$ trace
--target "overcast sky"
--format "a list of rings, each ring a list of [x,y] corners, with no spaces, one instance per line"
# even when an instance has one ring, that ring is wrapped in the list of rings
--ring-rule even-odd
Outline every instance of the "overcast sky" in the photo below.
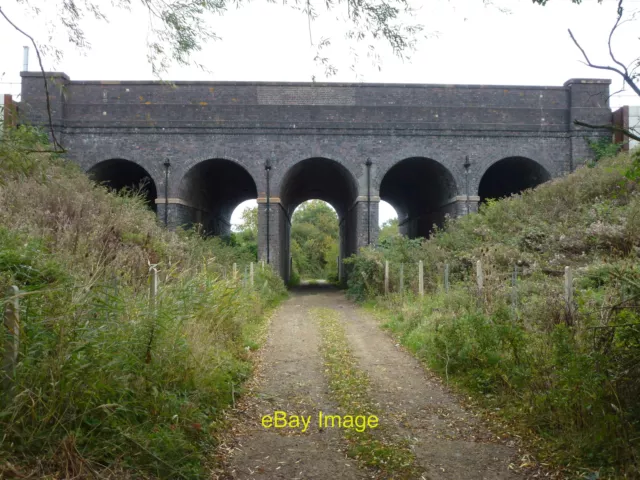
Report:
[[[381,60],[380,69],[367,55],[367,44],[345,41],[344,34],[348,27],[345,13],[339,10],[325,15],[320,7],[325,1],[317,2],[320,17],[309,25],[306,16],[289,6],[255,0],[240,9],[232,7],[222,16],[211,16],[208,20],[221,40],[206,45],[194,58],[210,71],[203,71],[194,66],[175,66],[162,77],[171,80],[244,80],[267,81],[323,81],[530,85],[561,85],[571,77],[612,78],[612,93],[622,87],[621,81],[614,73],[590,68],[581,63],[581,54],[568,37],[567,28],[571,29],[595,63],[608,63],[607,38],[616,14],[617,0],[583,0],[582,6],[574,5],[568,0],[550,0],[547,6],[541,7],[528,0],[496,0],[489,4],[480,0],[414,0],[415,15],[405,21],[424,25],[425,29],[410,60],[398,59],[382,41],[374,44]],[[131,13],[104,8],[110,23],[88,20],[83,23],[92,48],[82,53],[70,46],[59,36],[53,39],[63,50],[64,56],[59,62],[49,57],[44,59],[45,69],[65,72],[73,80],[140,80],[154,78],[146,58],[147,16],[137,7]],[[19,94],[23,46],[29,43],[0,18],[0,93]],[[17,25],[44,43],[48,37],[46,19],[52,19],[58,0],[30,0],[32,5],[42,5],[42,13],[37,16],[25,12],[23,5],[14,0],[3,1],[2,9]],[[625,17],[632,20],[620,27],[611,44],[616,55],[626,65],[640,56],[639,25],[631,13],[640,11],[640,0],[625,0]],[[313,61],[317,44],[322,37],[331,39],[331,46],[323,52],[339,70],[332,78],[325,77],[323,68]],[[628,90],[612,97],[612,108],[622,105],[640,105],[640,99]],[[381,209],[381,221],[396,215],[389,206]],[[28,69],[37,70],[37,61],[32,50]]]

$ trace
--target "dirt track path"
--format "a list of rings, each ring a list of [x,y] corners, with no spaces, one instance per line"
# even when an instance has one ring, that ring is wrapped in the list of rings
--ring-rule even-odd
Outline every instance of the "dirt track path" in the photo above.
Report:
[[[359,468],[357,462],[344,454],[346,445],[339,429],[318,429],[317,411],[338,413],[336,406],[332,401],[324,373],[323,361],[318,349],[320,342],[318,328],[308,310],[319,307],[333,309],[339,312],[350,346],[358,361],[358,367],[369,374],[371,388],[370,397],[378,406],[381,413],[380,423],[400,439],[409,440],[417,462],[425,471],[424,479],[509,479],[524,478],[508,469],[516,456],[515,448],[500,443],[442,387],[438,379],[426,372],[416,359],[396,345],[390,337],[379,328],[376,321],[345,298],[339,291],[321,287],[300,289],[281,307],[272,320],[267,342],[263,349],[261,365],[251,393],[239,404],[234,438],[227,466],[227,478],[250,479],[346,479],[377,478],[375,471]],[[264,428],[261,423],[262,415],[271,415],[277,410],[299,415],[311,415],[310,427],[302,434],[301,428],[285,429]]]

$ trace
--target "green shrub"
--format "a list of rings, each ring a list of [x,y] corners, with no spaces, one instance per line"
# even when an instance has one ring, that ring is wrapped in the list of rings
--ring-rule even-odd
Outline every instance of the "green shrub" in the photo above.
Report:
[[[638,152],[609,158],[605,154],[593,168],[584,167],[563,178],[559,178],[516,196],[482,205],[478,214],[450,220],[427,240],[390,239],[379,250],[365,249],[359,257],[348,259],[353,272],[349,279],[349,292],[358,299],[377,305],[387,315],[385,325],[414,353],[449,382],[505,418],[525,439],[537,434],[531,443],[544,460],[606,477],[635,478],[640,474],[640,340],[640,270],[637,259],[640,252],[640,189],[629,177],[638,159]],[[400,262],[405,266],[405,293],[384,296],[384,261],[390,261],[392,293]],[[564,301],[563,267],[572,266],[574,274],[574,304],[570,313]],[[416,296],[416,263],[425,262],[425,298]],[[481,296],[475,286],[475,261],[481,260],[485,279]],[[449,263],[449,293],[444,292],[444,263]],[[517,266],[516,304],[510,280]]]
[[[287,294],[281,279],[269,268],[257,268],[253,288],[241,278],[232,279],[231,263],[240,264],[240,272],[252,260],[252,252],[241,252],[218,239],[203,239],[197,231],[165,231],[136,194],[115,194],[93,183],[76,167],[42,152],[29,157],[21,151],[40,148],[44,139],[35,130],[23,129],[11,132],[0,144],[0,290],[16,284],[23,293],[20,300],[20,351],[11,390],[0,397],[0,477],[17,469],[19,475],[61,478],[99,475],[176,478],[210,478],[208,467],[222,410],[232,402],[251,370],[250,351],[259,345],[264,313]],[[149,265],[158,267],[160,283],[155,309],[150,306],[148,278]]]
[[[290,276],[288,284],[289,284],[289,286],[295,287],[300,285],[301,281],[300,277],[296,269],[293,269]]]
[[[621,145],[612,142],[610,138],[600,138],[596,140],[587,140],[589,146],[595,156],[595,163],[604,158],[609,158],[613,157],[620,151]],[[589,164],[590,168],[594,164]]]

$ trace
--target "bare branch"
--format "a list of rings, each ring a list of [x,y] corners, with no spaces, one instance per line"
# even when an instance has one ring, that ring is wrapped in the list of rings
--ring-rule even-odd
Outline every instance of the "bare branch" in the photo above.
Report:
[[[598,125],[590,124],[580,121],[576,119],[573,123],[578,126],[580,126],[592,129],[603,129],[608,130],[614,132],[620,132],[630,138],[640,142],[640,135],[634,133],[627,129],[611,124],[606,124]]]
[[[574,36],[570,29],[568,29],[568,32],[575,45],[578,47],[582,54],[585,59],[587,65],[592,68],[606,70],[613,71],[624,77],[625,73],[615,68],[610,66],[602,65],[596,65],[591,62],[588,57],[585,51],[577,41]]]
[[[48,88],[48,84],[39,49],[34,39],[28,34],[16,25],[9,19],[0,7],[0,13],[9,24],[16,30],[28,38],[34,46],[38,60],[44,83],[46,99],[46,107],[50,132],[51,135],[55,153],[63,153],[66,151],[62,145],[58,141],[56,137],[53,125],[51,110],[50,97]]]
[[[615,63],[622,68],[622,70],[608,65],[596,65],[591,62],[586,52],[578,42],[570,29],[568,31],[570,37],[583,56],[588,66],[592,68],[604,70],[612,71],[621,76],[626,84],[640,97],[640,87],[635,82],[633,72],[630,74],[627,68],[624,64],[617,60],[613,53],[611,45],[612,38],[617,28],[621,25],[621,21],[624,10],[623,9],[623,0],[619,0],[618,5],[616,21],[611,30],[608,39],[608,45],[610,56]]]
[[[612,50],[611,44],[612,38],[621,21],[623,13],[623,0],[619,0],[617,11],[617,16],[616,21],[610,32],[608,39],[608,45],[609,53],[613,61],[622,68],[626,76],[628,76],[628,71],[625,65],[618,61],[615,57]]]

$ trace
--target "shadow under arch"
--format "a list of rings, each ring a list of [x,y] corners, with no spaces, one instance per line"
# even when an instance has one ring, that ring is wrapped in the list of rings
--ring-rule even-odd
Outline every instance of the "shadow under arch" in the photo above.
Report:
[[[175,205],[176,224],[189,227],[197,223],[202,225],[204,232],[209,235],[226,237],[230,235],[231,227],[231,216],[235,208],[243,201],[257,198],[257,190],[256,183],[251,175],[244,167],[232,160],[217,158],[201,161],[190,168],[184,175],[180,181],[178,189],[178,196],[182,202]]]
[[[522,192],[527,189],[532,188],[551,179],[551,175],[541,164],[527,157],[514,156],[502,159],[492,164],[485,172],[480,181],[478,189],[478,194],[480,198],[480,202],[486,202],[487,199],[492,198],[498,199]]]
[[[315,199],[325,201],[333,207],[338,215],[340,240],[339,275],[342,280],[345,274],[342,260],[357,252],[357,210],[353,208],[358,196],[358,186],[356,180],[350,171],[337,161],[322,157],[312,157],[295,163],[284,175],[280,184],[280,202],[288,220],[281,226],[280,236],[282,240],[280,246],[280,271],[285,273],[285,280],[290,279],[291,269],[290,247],[291,223],[291,218],[296,208],[305,201]]]
[[[345,214],[355,200],[358,190],[356,180],[348,169],[338,162],[324,157],[312,157],[296,163],[284,174],[280,188],[280,197],[283,204],[287,207],[287,212],[290,216],[298,205],[310,199],[319,199],[331,204],[336,210],[339,216]]]
[[[444,165],[432,159],[424,157],[411,157],[399,161],[386,172],[380,184],[380,198],[390,204],[397,212],[400,233],[411,238],[422,237],[428,237],[433,228],[434,224],[440,226],[444,223],[446,214],[457,215],[457,205],[455,199],[458,191],[454,176]]]
[[[155,183],[147,170],[138,164],[132,161],[120,158],[115,158],[102,161],[94,165],[86,171],[91,179],[113,190],[120,191],[124,189],[128,189],[135,192],[140,192],[147,204],[153,211],[157,210],[155,201],[157,197],[157,189]]]

